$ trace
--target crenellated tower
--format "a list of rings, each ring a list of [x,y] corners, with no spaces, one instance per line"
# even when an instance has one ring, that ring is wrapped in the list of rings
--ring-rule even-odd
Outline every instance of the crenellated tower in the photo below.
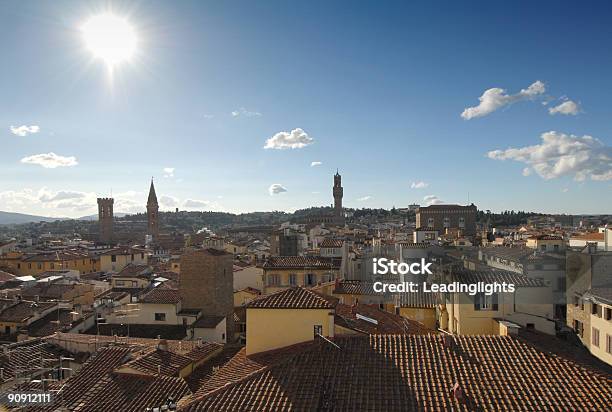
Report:
[[[339,224],[344,224],[344,215],[342,203],[343,193],[343,189],[341,180],[341,176],[337,171],[334,177],[333,193],[334,201],[334,220]]]
[[[113,210],[114,200],[113,198],[97,198],[98,209],[99,225],[99,242],[102,243],[109,244],[113,242],[113,224],[114,214]]]

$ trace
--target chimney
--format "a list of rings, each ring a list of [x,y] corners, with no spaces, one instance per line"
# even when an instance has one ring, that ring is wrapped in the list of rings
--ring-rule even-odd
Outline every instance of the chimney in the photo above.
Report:
[[[464,397],[463,390],[459,384],[460,383],[456,382],[453,387],[452,390],[452,394],[455,400],[460,401],[462,401]]]
[[[166,339],[160,339],[158,343],[157,349],[163,351],[168,351],[168,343]]]

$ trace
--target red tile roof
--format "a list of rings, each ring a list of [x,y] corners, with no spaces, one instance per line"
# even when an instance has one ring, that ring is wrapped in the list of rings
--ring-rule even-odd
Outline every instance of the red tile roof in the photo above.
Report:
[[[498,269],[469,270],[465,268],[454,268],[451,275],[460,282],[468,284],[472,284],[480,282],[491,283],[496,282],[503,283],[501,282],[511,283],[518,287],[544,287],[545,285],[542,280],[525,276],[517,273]]]
[[[315,256],[275,256],[267,259],[263,265],[263,269],[339,269],[340,265],[340,259],[327,258]]]
[[[335,306],[335,299],[301,287],[293,287],[288,289],[254,299],[245,306],[248,308],[277,309],[333,309]]]
[[[343,240],[339,239],[324,239],[320,245],[320,248],[341,248],[343,245]]]
[[[115,371],[121,372],[127,368],[135,369],[149,375],[157,375],[159,373],[166,376],[178,376],[181,371],[192,363],[193,359],[179,354],[164,350],[156,349],[138,357],[119,368]]]
[[[263,363],[249,359],[241,352],[225,366],[189,400],[178,405],[180,411],[234,411],[238,410],[269,411],[292,410],[390,410],[479,410],[488,411],[511,410],[608,410],[612,402],[612,378],[565,359],[541,351],[512,336],[451,336],[451,347],[445,347],[437,335],[371,335],[367,337],[336,337],[333,344],[321,340],[313,342],[298,352]],[[461,388],[462,396],[453,396],[454,386]]]
[[[158,287],[153,289],[149,292],[144,295],[140,300],[141,303],[158,304],[175,304],[180,303],[181,299],[179,291],[175,289],[161,288]]]
[[[337,304],[335,312],[335,325],[350,329],[359,332],[369,334],[424,334],[435,333],[435,331],[428,328],[418,322],[407,319],[401,316],[384,311],[373,305],[359,304],[352,306],[341,304]]]

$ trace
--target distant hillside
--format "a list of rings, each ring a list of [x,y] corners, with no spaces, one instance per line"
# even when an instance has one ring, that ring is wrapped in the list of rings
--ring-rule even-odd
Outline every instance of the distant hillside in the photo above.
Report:
[[[0,211],[0,225],[13,224],[19,224],[44,221],[45,222],[51,222],[59,220],[62,220],[62,218],[55,218],[40,216],[17,213]]]
[[[92,215],[89,215],[77,218],[76,220],[82,220],[93,221],[98,220],[98,215],[96,214]],[[117,212],[113,213],[114,217],[124,217],[128,215],[127,213],[115,213]]]

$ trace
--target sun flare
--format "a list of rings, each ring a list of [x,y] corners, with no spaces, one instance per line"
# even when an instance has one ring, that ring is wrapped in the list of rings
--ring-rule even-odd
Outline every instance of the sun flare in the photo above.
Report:
[[[127,61],[134,55],[137,45],[137,39],[136,34],[133,28],[126,19],[108,13],[91,17],[82,27],[82,31],[85,43],[87,47],[93,54],[97,58],[102,59],[110,68],[122,62]]]

